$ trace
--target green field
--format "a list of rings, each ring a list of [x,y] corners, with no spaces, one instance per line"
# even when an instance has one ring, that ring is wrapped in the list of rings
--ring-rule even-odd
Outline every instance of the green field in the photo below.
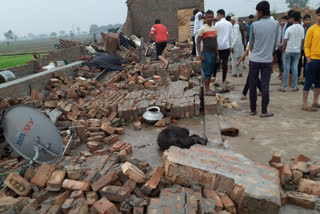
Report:
[[[33,58],[31,54],[24,54],[22,55],[14,55],[4,56],[0,56],[0,69],[3,69],[19,65],[23,65],[24,64],[28,61],[32,60]]]
[[[26,62],[31,61],[33,58],[31,54],[19,54],[15,55],[7,55],[1,56],[0,54],[0,69],[3,69],[20,65],[26,64]],[[46,54],[40,54],[42,56]]]

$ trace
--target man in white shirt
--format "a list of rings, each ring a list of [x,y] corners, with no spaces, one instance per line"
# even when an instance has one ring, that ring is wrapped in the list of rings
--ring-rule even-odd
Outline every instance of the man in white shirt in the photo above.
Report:
[[[304,35],[304,29],[300,23],[299,22],[301,16],[301,12],[296,11],[291,15],[290,20],[290,22],[293,23],[287,30],[284,37],[284,43],[282,52],[283,54],[283,64],[284,70],[283,77],[282,86],[279,90],[279,91],[284,92],[286,91],[287,81],[289,73],[291,66],[292,74],[292,82],[291,86],[293,91],[298,91],[299,89],[297,87],[298,68],[300,53],[303,45]]]
[[[202,21],[202,17],[203,15],[201,11],[199,11],[195,16],[194,28],[194,32],[196,44],[196,56],[199,57],[199,54],[197,46],[198,34],[198,33],[200,29],[203,25]],[[200,45],[201,47],[199,48],[202,48],[202,43]]]
[[[231,18],[231,22],[233,25],[233,40],[231,48],[233,49],[232,56],[232,76],[235,77],[242,77],[242,74],[243,62],[240,63],[240,66],[236,67],[236,64],[237,62],[240,58],[244,51],[243,52],[244,48],[242,38],[242,32],[241,34],[238,18],[234,16],[232,17]]]
[[[230,54],[230,51],[233,52],[233,50],[231,46],[232,44],[232,40],[233,28],[232,24],[225,19],[225,10],[221,9],[217,11],[217,19],[218,21],[215,26],[217,30],[217,37],[219,53],[219,56],[222,62],[223,75],[222,88],[222,92],[226,92],[225,85],[228,69],[228,62]]]

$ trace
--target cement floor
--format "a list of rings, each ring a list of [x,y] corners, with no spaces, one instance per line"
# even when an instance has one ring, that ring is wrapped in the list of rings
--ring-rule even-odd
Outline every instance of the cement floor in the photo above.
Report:
[[[231,77],[229,79],[235,87],[234,91],[223,96],[231,98],[232,101],[235,101],[240,105],[238,110],[220,108],[219,120],[221,128],[225,128],[234,127],[240,129],[240,135],[235,138],[225,138],[225,146],[236,152],[244,155],[254,161],[267,165],[274,151],[280,151],[283,161],[294,159],[297,155],[302,154],[309,157],[314,161],[320,161],[319,151],[320,139],[320,111],[316,112],[307,112],[301,110],[302,96],[303,85],[299,85],[300,91],[296,92],[292,92],[288,90],[285,94],[276,90],[280,87],[280,82],[278,78],[278,73],[273,73],[270,88],[270,102],[268,110],[276,115],[271,118],[261,118],[258,116],[249,116],[250,109],[249,100],[241,101],[240,99],[242,90],[246,79],[247,70],[246,68],[244,77],[240,78]],[[258,114],[261,110],[261,97],[258,97],[257,106]],[[313,93],[311,90],[309,98],[309,103],[311,103],[313,98]]]

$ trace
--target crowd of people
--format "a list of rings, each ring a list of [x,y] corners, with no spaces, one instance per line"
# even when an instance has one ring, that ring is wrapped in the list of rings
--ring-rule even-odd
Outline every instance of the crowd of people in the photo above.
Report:
[[[257,20],[254,22],[254,15],[249,15],[247,23],[235,16],[226,16],[226,12],[222,9],[218,10],[215,15],[211,9],[204,12],[197,9],[194,11],[193,16],[190,20],[190,32],[194,45],[191,54],[201,60],[202,73],[204,80],[204,93],[209,96],[213,96],[217,93],[210,89],[210,85],[215,79],[218,71],[222,69],[222,88],[221,93],[229,92],[226,86],[228,70],[228,63],[231,56],[232,77],[243,77],[242,70],[246,56],[249,56],[249,73],[243,90],[241,99],[244,100],[249,92],[251,115],[257,115],[257,109],[256,104],[258,95],[262,96],[261,111],[260,117],[271,117],[274,115],[268,111],[269,99],[269,86],[275,60],[279,65],[281,83],[280,92],[287,92],[287,85],[294,92],[299,91],[298,84],[304,82],[302,110],[309,111],[317,111],[320,107],[319,100],[320,84],[320,7],[316,11],[316,16],[317,23],[311,24],[311,16],[307,14],[302,18],[300,12],[292,10],[288,11],[288,16],[284,16],[281,20],[277,21],[271,14],[269,1],[260,1],[256,7],[256,14]],[[168,61],[161,55],[168,39],[168,33],[166,27],[160,24],[160,20],[156,20],[156,24],[151,28],[150,39],[155,35],[157,48],[157,55],[164,66],[168,67]],[[314,97],[312,107],[307,103],[309,92],[313,87]],[[303,80],[301,79],[302,71],[303,67]],[[257,87],[260,91],[257,95]]]

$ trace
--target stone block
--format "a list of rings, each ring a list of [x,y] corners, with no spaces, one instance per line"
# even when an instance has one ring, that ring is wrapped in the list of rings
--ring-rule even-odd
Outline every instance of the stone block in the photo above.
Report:
[[[227,190],[228,196],[230,191],[229,188],[231,185],[231,193],[235,185],[239,185],[243,186],[244,190],[243,198],[241,199],[240,208],[244,213],[245,210],[257,213],[278,213],[281,204],[280,197],[280,185],[279,173],[276,169],[255,163],[241,155],[229,151],[207,148],[197,145],[186,150],[175,147],[171,147],[168,152],[165,162],[165,178],[170,181],[182,185],[188,185],[186,186],[196,185],[205,186],[206,177],[216,175],[216,178],[214,190],[219,189],[219,183],[224,184],[220,188]],[[227,189],[225,189],[225,183],[227,185]]]

